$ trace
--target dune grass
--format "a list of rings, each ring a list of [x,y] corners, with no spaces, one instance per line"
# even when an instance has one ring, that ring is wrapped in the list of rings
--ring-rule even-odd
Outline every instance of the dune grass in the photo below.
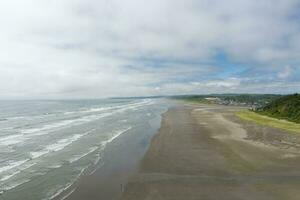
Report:
[[[295,133],[300,133],[300,124],[298,123],[288,121],[274,118],[263,115],[250,111],[240,111],[235,113],[238,117],[245,120],[254,122],[258,124],[267,126],[280,129],[283,130]]]

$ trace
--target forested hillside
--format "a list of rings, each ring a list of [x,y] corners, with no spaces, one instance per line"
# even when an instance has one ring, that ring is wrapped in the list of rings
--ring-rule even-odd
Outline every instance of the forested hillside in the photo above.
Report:
[[[287,120],[295,122],[300,123],[300,94],[295,94],[291,95],[283,96],[280,98],[276,99],[264,107],[257,111],[258,112],[269,116]]]

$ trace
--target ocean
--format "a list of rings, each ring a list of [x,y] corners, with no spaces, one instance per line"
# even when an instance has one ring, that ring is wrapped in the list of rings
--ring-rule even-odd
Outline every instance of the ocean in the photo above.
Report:
[[[104,100],[62,100],[22,101],[0,101],[0,199],[12,200],[13,199],[32,200],[53,199],[69,188],[85,173],[91,173],[98,168],[102,166],[103,162],[102,158],[106,148],[111,143],[123,135],[132,133],[139,134],[155,133],[160,125],[161,114],[168,109],[169,103],[162,99],[106,99]]]

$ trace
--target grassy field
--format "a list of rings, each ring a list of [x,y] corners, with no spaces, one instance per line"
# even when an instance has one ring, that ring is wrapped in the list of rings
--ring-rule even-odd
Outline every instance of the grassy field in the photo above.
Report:
[[[237,116],[242,119],[249,121],[255,122],[261,125],[265,125],[271,127],[280,129],[288,131],[295,133],[300,133],[300,124],[298,123],[291,122],[270,117],[255,113],[256,112],[248,111],[239,111],[241,112],[237,112],[236,115]]]

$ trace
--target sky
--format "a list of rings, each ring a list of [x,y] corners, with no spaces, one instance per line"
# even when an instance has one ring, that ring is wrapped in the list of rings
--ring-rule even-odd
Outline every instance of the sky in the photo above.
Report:
[[[227,93],[291,93],[300,92],[300,0],[150,0],[0,0],[0,99],[97,98],[113,97],[194,94]]]

